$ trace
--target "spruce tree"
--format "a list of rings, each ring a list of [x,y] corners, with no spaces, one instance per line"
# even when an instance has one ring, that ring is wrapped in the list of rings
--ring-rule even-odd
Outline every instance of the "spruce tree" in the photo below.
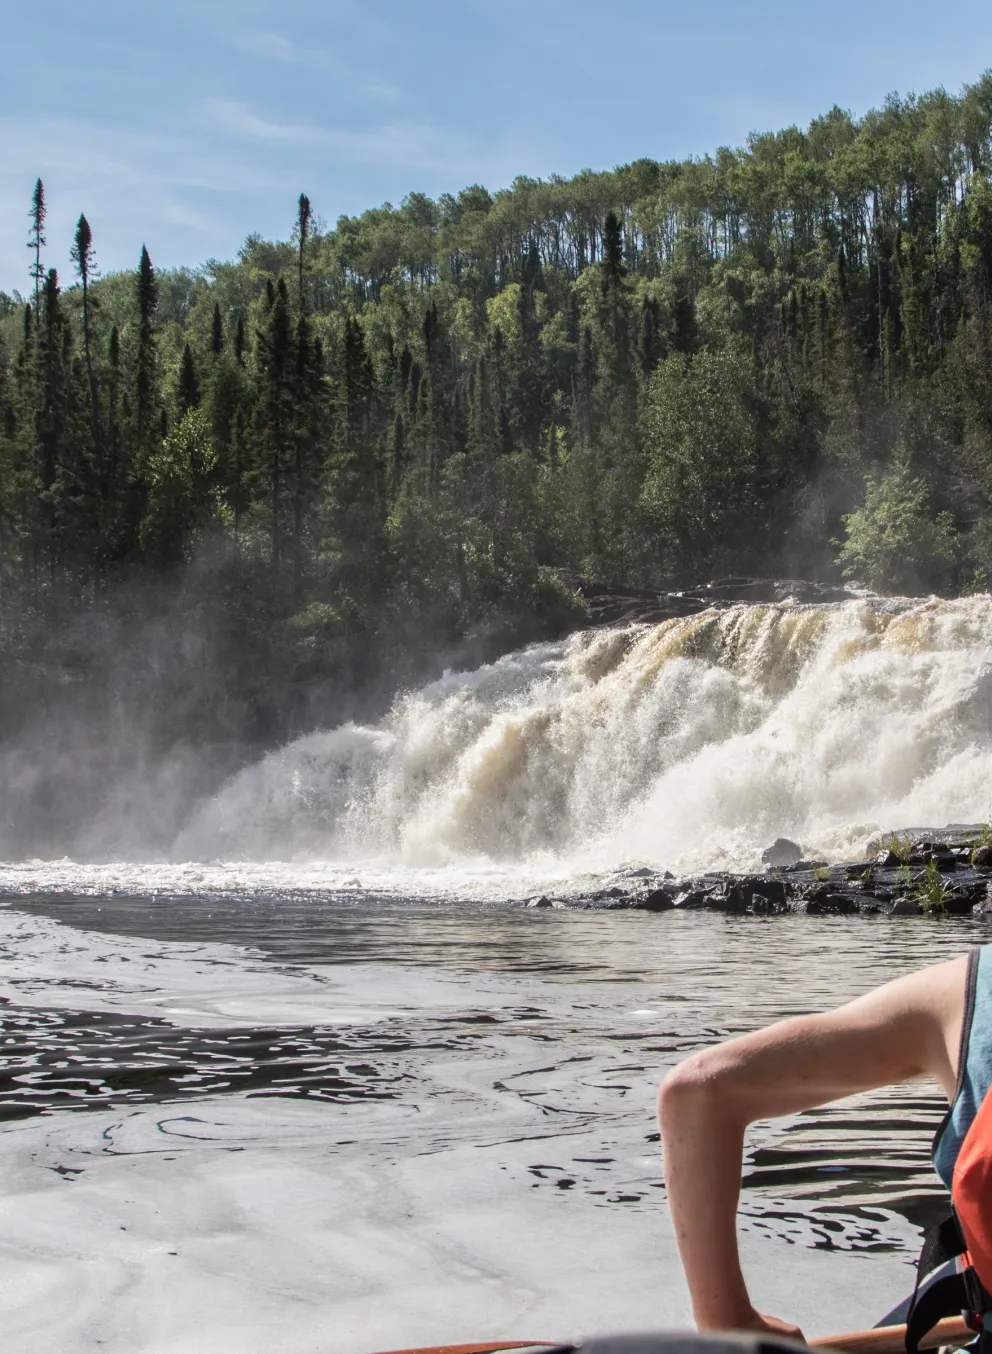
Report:
[[[284,480],[293,437],[295,408],[295,353],[294,332],[290,317],[288,295],[284,279],[280,278],[277,288],[270,288],[272,301],[268,309],[265,329],[258,334],[258,398],[255,410],[253,437],[255,456],[268,482],[270,558],[274,582],[279,582],[284,551]]]
[[[134,411],[136,438],[136,450],[140,467],[153,451],[161,431],[160,412],[157,407],[157,358],[154,325],[158,301],[158,285],[147,249],[143,244],[135,286],[139,322],[134,377]]]
[[[62,312],[57,271],[53,268],[47,272],[42,298],[42,316],[36,349],[37,374],[36,391],[37,478],[44,534],[41,550],[48,557],[53,579],[56,565],[66,553],[66,497],[74,490],[68,470],[74,451],[70,438],[70,341],[71,335]]]
[[[102,558],[109,562],[119,559],[122,548],[122,515],[125,509],[122,492],[122,468],[123,421],[121,381],[121,356],[118,327],[113,325],[107,343],[103,406],[105,410],[105,431],[101,491],[103,510],[100,531]]]
[[[298,201],[298,210],[296,226],[296,230],[298,245],[298,300],[300,312],[304,311],[305,301],[305,272],[306,250],[312,218],[311,205],[307,196],[301,192]]]
[[[32,203],[29,215],[31,222],[30,238],[27,247],[34,252],[34,260],[30,270],[30,276],[34,279],[35,312],[39,312],[41,287],[45,279],[45,271],[41,262],[41,250],[48,243],[44,234],[44,228],[47,212],[43,181],[38,177],[32,195]]]
[[[184,346],[181,357],[177,385],[177,404],[180,421],[190,409],[199,406],[201,398],[200,384],[190,344],[187,342]]]
[[[211,341],[211,350],[215,357],[219,356],[224,348],[224,328],[219,303],[215,302],[213,310]]]
[[[89,391],[92,437],[95,454],[99,460],[100,436],[100,422],[98,388],[92,359],[91,340],[91,310],[89,290],[95,267],[95,252],[93,246],[91,229],[85,215],[81,214],[78,221],[73,244],[70,254],[82,287],[84,353]]]
[[[621,224],[615,212],[611,210],[605,218],[603,233],[602,280],[604,291],[617,291],[622,285],[627,272],[623,259],[623,237]]]
[[[640,330],[638,342],[638,358],[642,374],[645,380],[649,378],[665,354],[665,343],[662,329],[660,304],[655,298],[645,297],[642,305]]]

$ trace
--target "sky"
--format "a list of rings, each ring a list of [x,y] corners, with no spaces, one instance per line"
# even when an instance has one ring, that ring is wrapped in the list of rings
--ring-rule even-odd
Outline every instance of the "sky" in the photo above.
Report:
[[[307,0],[92,0],[88,5],[51,0],[38,7],[5,1],[0,12],[6,57],[0,100],[0,290],[28,292],[27,214],[36,177],[45,182],[49,211],[45,262],[65,276],[75,221],[85,211],[103,273],[135,266],[143,243],[159,268],[232,258],[248,233],[287,238],[301,190],[325,224],[419,190],[433,196],[478,182],[496,190],[522,174],[536,177],[612,167],[642,157],[681,158],[743,143],[749,133],[805,123],[837,104],[859,115],[889,95],[943,87],[955,93],[992,65],[992,7],[987,0],[834,0],[830,3],[644,0]]]

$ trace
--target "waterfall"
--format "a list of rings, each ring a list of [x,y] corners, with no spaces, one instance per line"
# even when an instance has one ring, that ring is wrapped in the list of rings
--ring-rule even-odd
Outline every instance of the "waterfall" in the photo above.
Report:
[[[634,860],[680,871],[708,867],[751,868],[772,838],[784,834],[826,859],[857,855],[872,832],[905,825],[989,820],[992,810],[992,597],[984,595],[951,601],[862,599],[829,606],[739,605],[645,627],[581,632],[562,642],[536,645],[472,672],[447,673],[437,682],[398,697],[388,715],[373,727],[350,724],[304,736],[241,772],[193,817],[174,852],[183,859],[368,861],[430,867],[533,861],[593,872]]]

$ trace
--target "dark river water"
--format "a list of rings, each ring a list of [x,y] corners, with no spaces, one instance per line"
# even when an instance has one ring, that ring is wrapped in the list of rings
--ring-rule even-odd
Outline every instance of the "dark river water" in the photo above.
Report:
[[[112,951],[115,937],[164,944],[247,947],[253,962],[283,979],[303,972],[359,997],[359,1011],[346,1020],[283,1018],[198,1025],[127,1008],[93,1009],[92,978],[86,1010],[73,1007],[72,987],[53,977],[47,1003],[33,983],[31,1005],[18,1003],[16,981],[3,1006],[0,1114],[5,1119],[218,1096],[281,1097],[396,1110],[390,1149],[426,1154],[492,1136],[491,1103],[523,1112],[520,1134],[534,1137],[533,1156],[517,1174],[516,1187],[584,1194],[596,1207],[656,1208],[663,1191],[653,1114],[654,1089],[665,1069],[696,1048],[787,1015],[837,1004],[886,979],[982,943],[981,924],[970,920],[753,918],[532,911],[495,905],[435,904],[286,893],[267,897],[142,897],[20,896],[9,901],[16,913],[53,918]],[[944,1204],[929,1158],[929,1142],[944,1107],[933,1085],[915,1084],[870,1094],[753,1130],[744,1169],[743,1226],[770,1230],[803,1246],[861,1252],[912,1251],[919,1227]],[[449,983],[443,1001],[429,988],[410,996],[410,974]],[[362,1017],[362,1000],[375,1004],[371,1017]]]

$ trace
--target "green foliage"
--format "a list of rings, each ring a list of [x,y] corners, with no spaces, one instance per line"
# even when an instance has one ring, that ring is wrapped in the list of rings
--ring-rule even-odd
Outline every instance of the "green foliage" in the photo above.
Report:
[[[685,577],[702,577],[709,571],[726,571],[743,559],[748,562],[755,557],[753,534],[760,511],[761,410],[753,358],[747,349],[735,341],[720,351],[703,350],[690,360],[675,352],[660,364],[651,382],[644,420],[648,462],[642,496],[656,523],[668,573]]]
[[[140,542],[144,557],[155,566],[173,566],[189,558],[198,534],[221,516],[214,485],[214,476],[217,460],[207,419],[199,409],[193,407],[187,410],[178,426],[166,437],[160,451],[151,459],[147,511],[141,523]]]
[[[922,482],[893,473],[879,480],[869,479],[863,506],[843,519],[848,535],[838,555],[846,577],[856,577],[877,590],[916,593],[922,591],[942,591],[948,587],[957,555],[955,525],[951,513],[944,511],[932,517],[929,512],[929,496]]]
[[[898,858],[903,864],[907,864],[912,854],[912,839],[907,835],[895,832],[884,835],[880,838],[879,849],[890,852]]]
[[[944,913],[948,887],[940,873],[935,862],[931,859],[916,879],[912,896],[919,902],[924,914]]]

